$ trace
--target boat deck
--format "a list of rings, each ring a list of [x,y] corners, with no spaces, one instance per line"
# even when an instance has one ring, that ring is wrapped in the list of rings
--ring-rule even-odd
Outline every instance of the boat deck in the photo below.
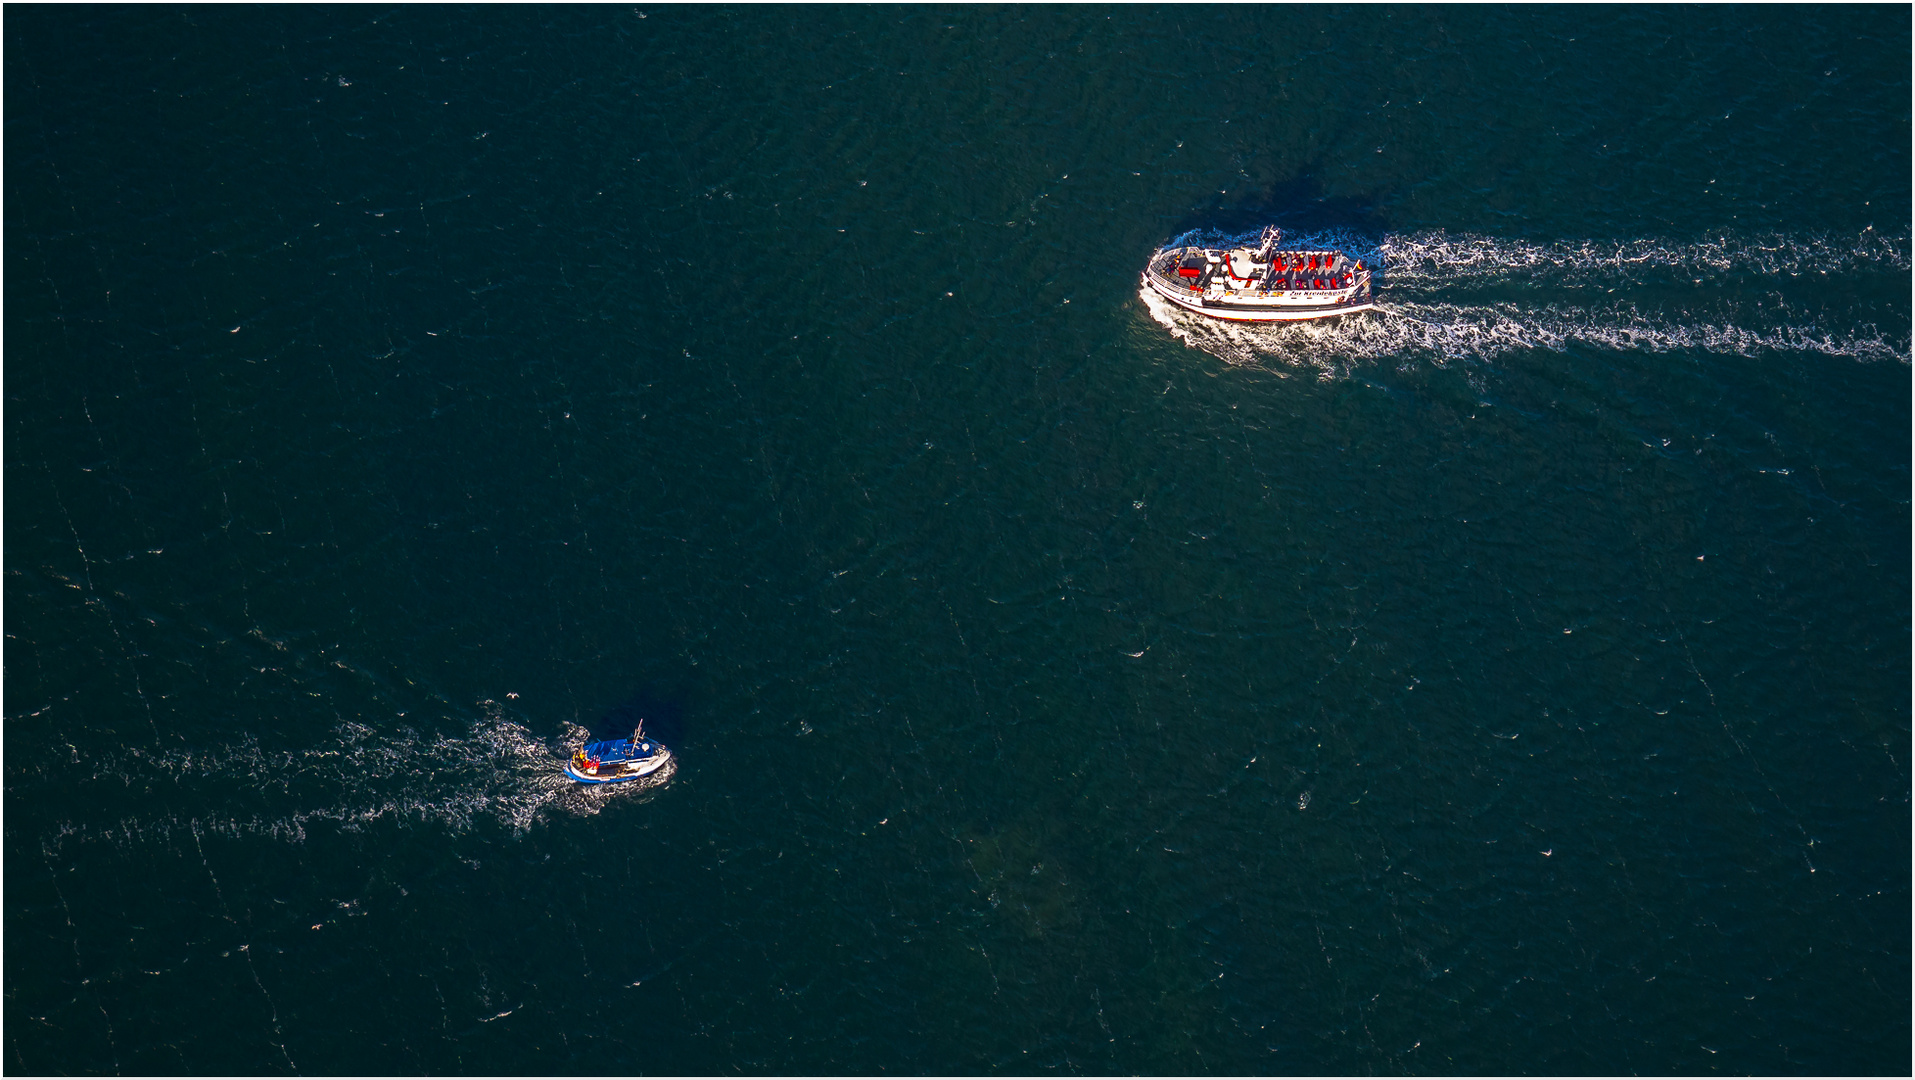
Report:
[[[1205,293],[1217,284],[1227,293],[1336,293],[1356,287],[1355,275],[1363,269],[1359,261],[1337,251],[1281,251],[1273,253],[1268,263],[1258,260],[1255,253],[1245,248],[1216,253],[1199,247],[1166,251],[1151,263],[1151,277],[1174,292]]]
[[[1214,249],[1187,247],[1160,251],[1147,266],[1146,280],[1154,290],[1180,306],[1220,318],[1259,321],[1317,318],[1375,307],[1370,294],[1371,273],[1360,260],[1333,250]]]

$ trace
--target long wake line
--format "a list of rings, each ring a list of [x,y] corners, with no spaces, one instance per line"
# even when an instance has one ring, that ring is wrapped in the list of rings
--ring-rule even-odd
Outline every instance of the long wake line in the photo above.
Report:
[[[131,747],[115,760],[96,763],[101,782],[117,781],[138,792],[159,793],[176,786],[208,783],[234,794],[226,809],[209,808],[190,817],[133,815],[108,825],[68,824],[47,841],[55,847],[71,838],[119,843],[164,842],[176,835],[258,836],[294,843],[306,841],[310,827],[323,822],[353,832],[386,821],[443,828],[461,834],[487,818],[518,834],[527,831],[551,812],[586,816],[663,786],[675,770],[671,765],[645,780],[616,785],[579,785],[562,776],[558,763],[587,736],[586,730],[568,725],[566,735],[551,745],[494,711],[461,736],[425,736],[408,728],[386,733],[355,722],[339,727],[330,741],[311,749],[267,750],[252,739],[204,750],[180,750],[157,754]]]
[[[1359,362],[1426,356],[1442,361],[1486,361],[1520,350],[1562,351],[1574,345],[1626,351],[1665,352],[1684,350],[1747,356],[1769,351],[1812,353],[1867,362],[1910,359],[1909,340],[1869,322],[1840,328],[1779,316],[1773,325],[1752,326],[1727,309],[1717,315],[1649,310],[1628,299],[1607,306],[1523,305],[1505,301],[1470,304],[1442,295],[1455,288],[1519,282],[1560,288],[1609,282],[1619,274],[1658,272],[1702,281],[1729,275],[1905,275],[1910,267],[1908,237],[1886,238],[1870,230],[1856,237],[1723,236],[1685,243],[1654,239],[1607,243],[1589,241],[1546,244],[1434,232],[1372,240],[1338,232],[1291,238],[1306,245],[1337,246],[1379,266],[1384,290],[1379,312],[1319,322],[1276,324],[1227,323],[1182,311],[1145,288],[1139,294],[1154,319],[1187,344],[1239,365],[1266,361],[1314,368],[1326,378]],[[1236,243],[1240,237],[1190,232],[1171,243]]]

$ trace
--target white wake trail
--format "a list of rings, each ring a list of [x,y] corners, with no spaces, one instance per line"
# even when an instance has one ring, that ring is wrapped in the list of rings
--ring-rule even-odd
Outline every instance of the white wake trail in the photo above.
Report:
[[[327,822],[352,832],[386,821],[438,827],[461,834],[487,818],[521,834],[552,812],[586,816],[663,786],[675,770],[675,761],[649,778],[616,785],[580,785],[563,776],[559,763],[588,736],[573,724],[557,743],[547,743],[493,709],[464,735],[423,735],[409,728],[384,732],[356,722],[340,726],[326,743],[302,749],[268,749],[251,737],[219,747],[154,753],[130,747],[114,758],[91,763],[94,774],[157,795],[174,786],[189,786],[202,796],[207,782],[235,791],[236,802],[269,807],[262,811],[208,809],[193,815],[135,815],[106,826],[69,824],[65,834],[124,843],[166,839],[176,833],[266,837],[289,842],[304,842],[310,825]]]
[[[1625,351],[1663,352],[1695,350],[1716,354],[1750,356],[1767,351],[1814,353],[1862,361],[1907,360],[1907,345],[1892,342],[1874,325],[1843,333],[1812,325],[1788,325],[1759,329],[1707,321],[1687,322],[1629,307],[1598,309],[1547,306],[1533,309],[1511,304],[1477,306],[1405,303],[1386,310],[1382,334],[1369,335],[1372,344],[1384,344],[1392,352],[1404,347],[1437,353],[1450,360],[1487,359],[1518,350],[1540,348],[1559,352],[1575,344]]]
[[[1227,323],[1183,311],[1144,287],[1139,294],[1154,319],[1183,342],[1233,364],[1271,363],[1312,369],[1325,379],[1346,373],[1355,363],[1428,358],[1443,362],[1487,361],[1516,351],[1540,349],[1561,352],[1575,345],[1615,350],[1659,353],[1681,350],[1747,356],[1769,351],[1812,353],[1861,361],[1909,360],[1908,342],[1892,340],[1872,324],[1841,332],[1813,325],[1786,325],[1759,329],[1706,320],[1688,321],[1631,307],[1587,308],[1548,305],[1531,308],[1514,304],[1388,303],[1378,311],[1329,320],[1280,324]]]
[[[1871,228],[1855,236],[1761,234],[1752,236],[1726,234],[1690,241],[1650,238],[1615,241],[1586,240],[1542,243],[1436,231],[1386,237],[1373,247],[1390,285],[1473,284],[1506,280],[1563,284],[1614,280],[1655,270],[1665,277],[1711,277],[1726,274],[1762,277],[1840,276],[1862,272],[1904,272],[1910,269],[1909,238],[1882,236]]]

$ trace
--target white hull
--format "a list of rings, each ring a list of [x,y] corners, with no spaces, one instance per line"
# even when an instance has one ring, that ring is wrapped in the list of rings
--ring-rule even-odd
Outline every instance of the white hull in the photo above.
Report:
[[[1155,283],[1146,274],[1145,283],[1156,293],[1181,308],[1214,318],[1230,321],[1260,322],[1313,320],[1379,309],[1380,305],[1371,297],[1330,305],[1320,305],[1307,300],[1299,300],[1296,304],[1260,309],[1252,309],[1221,303],[1206,304],[1201,296],[1175,293]]]
[[[1276,247],[1281,235],[1269,228],[1259,246],[1216,249],[1193,247],[1162,249],[1152,256],[1143,275],[1144,285],[1178,307],[1216,319],[1243,322],[1305,321],[1368,311],[1378,307],[1371,293],[1371,271],[1358,259],[1334,250],[1283,250]]]
[[[660,745],[659,752],[648,758],[614,764],[605,764],[596,769],[587,770],[578,768],[573,762],[566,762],[564,772],[573,779],[585,783],[612,783],[639,779],[657,772],[672,760],[671,752]]]

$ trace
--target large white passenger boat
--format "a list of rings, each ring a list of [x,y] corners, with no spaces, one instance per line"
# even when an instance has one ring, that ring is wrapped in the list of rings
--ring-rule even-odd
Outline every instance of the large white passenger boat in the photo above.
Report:
[[[1176,305],[1211,317],[1237,321],[1295,321],[1337,316],[1377,308],[1371,292],[1371,271],[1359,260],[1336,250],[1287,249],[1281,246],[1281,232],[1273,226],[1265,229],[1257,247],[1218,248],[1180,247],[1162,249],[1152,256],[1143,277],[1146,285]]]

